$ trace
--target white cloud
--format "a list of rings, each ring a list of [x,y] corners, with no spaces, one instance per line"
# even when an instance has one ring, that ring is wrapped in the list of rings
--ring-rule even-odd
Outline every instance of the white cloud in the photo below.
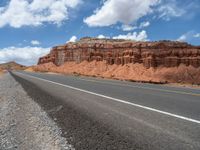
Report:
[[[98,35],[97,38],[102,39],[109,39],[111,37],[105,36],[101,34],[102,35]]]
[[[73,36],[69,39],[70,40],[65,43],[72,42],[76,42],[77,41],[77,37],[75,36]]]
[[[144,31],[138,32],[140,33],[135,32],[126,34],[127,35],[122,35],[114,36],[113,39],[123,39],[128,40],[143,41],[147,41],[148,39],[147,40],[148,37],[146,31],[142,30]]]
[[[141,29],[149,26],[150,24],[150,22],[148,21],[144,22],[141,22],[139,26],[125,25],[125,24],[121,26],[122,27],[118,29],[122,29],[124,31],[132,31],[137,29]]]
[[[28,47],[9,47],[1,49],[0,50],[0,63],[3,63],[11,61],[15,61],[21,64],[26,65],[32,65],[37,63],[39,57],[43,56],[49,53],[50,52],[50,48],[34,47],[26,46]]]
[[[36,40],[32,40],[31,43],[33,45],[40,45],[40,42]]]
[[[0,7],[0,27],[5,27],[3,26],[9,25],[12,27],[19,28],[23,26],[37,26],[41,25],[46,22],[55,24],[59,25],[64,21],[68,19],[68,9],[70,8],[74,8],[79,4],[81,0],[30,0],[10,0],[7,5],[8,6]]]
[[[148,21],[144,22],[142,22],[139,27],[140,28],[144,28],[149,26],[150,24],[150,22]]]
[[[200,33],[195,33],[194,31],[190,31],[180,36],[177,40],[178,41],[189,41],[195,38],[200,38]]]
[[[122,25],[121,29],[124,31],[131,31],[137,29],[137,27],[136,26],[126,25]]]
[[[158,8],[157,10],[159,14],[158,17],[168,21],[173,17],[179,17],[185,14],[186,12],[187,11],[182,8],[177,6],[176,1],[177,0],[171,0],[167,2],[168,3],[163,4],[159,7]]]
[[[131,32],[127,34],[123,35],[119,35],[112,37],[107,36],[103,35],[102,34],[97,36],[97,38],[102,39],[106,39],[104,38],[109,39],[122,39],[127,40],[142,41],[147,41],[148,40],[147,37],[148,37],[146,31],[142,30],[144,31],[138,32],[140,33],[135,32],[131,33]]]
[[[120,22],[124,24],[129,24],[133,22],[135,22],[142,17],[153,12],[152,7],[158,4],[159,4],[160,0],[142,0],[144,1],[138,0],[105,0],[102,7],[101,8],[96,10],[93,15],[90,16],[85,19],[84,20],[85,23],[92,27],[95,26],[109,26],[117,23]]]
[[[103,3],[101,7],[95,10],[93,14],[90,16],[84,19],[84,21],[88,26],[93,27],[97,27],[110,26],[115,24],[120,23],[127,25],[129,25],[136,22],[143,17],[148,15],[152,15],[155,20],[155,18],[162,19],[168,21],[172,18],[175,17],[180,17],[184,15],[191,14],[193,10],[190,8],[195,6],[194,5],[190,6],[185,5],[177,0],[103,0],[102,3]],[[145,27],[149,26],[149,22],[145,22],[147,23],[143,25]],[[198,4],[197,2],[189,2],[192,3]],[[131,31],[130,27],[127,31]],[[139,26],[138,28],[143,28]]]
[[[186,41],[187,39],[187,35],[185,34],[183,35],[182,35],[176,40],[179,41]]]
[[[198,33],[193,36],[196,38],[200,38],[200,33]]]

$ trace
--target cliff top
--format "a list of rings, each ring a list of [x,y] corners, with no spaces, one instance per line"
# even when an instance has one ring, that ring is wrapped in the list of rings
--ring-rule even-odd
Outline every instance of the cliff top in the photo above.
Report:
[[[200,46],[192,46],[192,45],[185,42],[177,41],[164,40],[158,41],[136,41],[132,40],[116,39],[103,39],[87,37],[83,37],[85,38],[81,38],[79,41],[75,42],[70,42],[63,45],[59,45],[53,48],[59,47],[66,46],[80,45],[87,44],[91,46],[91,45],[98,44],[108,44],[113,45],[117,44],[120,45],[127,44],[131,44],[133,46],[151,47],[172,47],[189,48],[194,47],[200,49]]]
[[[139,43],[173,43],[186,44],[191,45],[186,42],[176,41],[167,40],[153,41],[139,41],[124,39],[117,39],[103,38],[99,39],[101,38],[86,37],[84,37],[79,40],[80,41],[74,42],[70,42],[73,43],[88,43],[92,42],[92,43],[107,42],[112,42],[110,43],[114,42],[118,42],[116,43],[120,42],[124,42]]]

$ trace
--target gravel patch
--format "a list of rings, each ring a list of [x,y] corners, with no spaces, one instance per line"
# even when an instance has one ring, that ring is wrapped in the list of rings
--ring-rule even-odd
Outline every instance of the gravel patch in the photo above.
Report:
[[[56,124],[41,108],[33,99],[31,99],[23,89],[20,84],[18,84],[12,76],[8,74],[4,74],[6,75],[0,76],[0,150],[73,150],[74,148],[67,142],[65,138],[61,136],[62,132],[60,128]],[[58,110],[59,111],[60,107]]]

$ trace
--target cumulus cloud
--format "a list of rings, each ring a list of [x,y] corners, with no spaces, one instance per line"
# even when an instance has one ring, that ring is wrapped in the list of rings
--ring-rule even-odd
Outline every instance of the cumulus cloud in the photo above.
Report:
[[[94,13],[90,16],[84,19],[84,21],[88,26],[93,27],[97,27],[110,26],[119,23],[119,22],[126,25],[131,25],[129,24],[135,23],[141,18],[145,16],[153,14],[153,18],[163,19],[164,20],[169,21],[171,18],[176,17],[180,17],[186,14],[188,14],[192,12],[190,7],[182,5],[181,3],[178,3],[178,0],[104,0],[102,6],[94,11]],[[145,22],[144,27],[145,27],[149,26],[149,22]],[[124,28],[125,30],[130,31],[134,29],[128,28]]]
[[[34,47],[26,46],[28,47],[9,47],[1,49],[0,50],[0,63],[3,63],[11,61],[15,61],[21,64],[26,65],[32,65],[37,63],[39,57],[43,56],[49,53],[50,52],[50,48]]]
[[[142,29],[148,27],[150,24],[150,22],[148,21],[144,22],[141,22],[139,26],[127,25],[122,25],[120,29],[122,29],[122,31],[132,31],[138,29]]]
[[[187,39],[187,35],[185,34],[183,35],[182,35],[176,40],[179,41],[186,41]]]
[[[193,36],[196,38],[200,38],[200,33],[197,33]]]
[[[98,35],[97,38],[102,39],[109,39],[110,37],[109,36],[105,36],[101,34],[102,35]]]
[[[31,43],[33,45],[40,45],[40,42],[36,40],[32,40]]]
[[[185,14],[186,12],[186,10],[182,8],[177,6],[176,1],[177,0],[169,0],[171,1],[167,1],[166,3],[160,5],[157,10],[159,15],[158,16],[158,17],[168,21],[173,17],[179,17]]]
[[[137,27],[136,26],[128,25],[122,25],[121,29],[124,31],[131,31],[137,29]]]
[[[195,38],[200,38],[200,33],[195,33],[194,31],[190,31],[180,36],[177,40],[178,41],[188,41]]]
[[[122,34],[115,36],[111,37],[103,35],[102,34],[97,36],[97,38],[102,39],[106,38],[107,39],[122,39],[127,40],[142,41],[147,41],[148,36],[146,32],[147,31],[142,30],[142,31],[138,33],[136,32],[131,33],[131,32],[127,34],[122,35]]]
[[[74,8],[79,4],[81,0],[30,0],[10,0],[6,6],[2,7],[0,7],[0,27],[5,27],[3,26],[9,25],[12,27],[19,28],[23,26],[37,26],[41,25],[46,22],[55,24],[60,25],[63,21],[67,20],[69,16],[68,13],[68,9],[73,8]]]
[[[77,37],[75,36],[73,36],[69,39],[70,40],[65,43],[72,42],[76,42],[77,41]]]
[[[120,22],[124,24],[129,24],[136,21],[142,17],[152,12],[152,7],[156,5],[161,1],[159,0],[142,0],[144,1],[136,0],[105,0],[102,7],[94,12],[94,14],[84,19],[84,22],[90,26],[92,27],[95,26],[109,26],[117,23]]]
[[[150,22],[148,21],[144,22],[142,22],[139,27],[140,28],[144,28],[149,26],[150,24]]]
[[[127,40],[142,41],[147,41],[148,39],[147,40],[148,37],[146,31],[142,30],[144,31],[138,32],[140,33],[135,32],[126,34],[127,35],[122,35],[114,36],[113,39],[123,39]]]

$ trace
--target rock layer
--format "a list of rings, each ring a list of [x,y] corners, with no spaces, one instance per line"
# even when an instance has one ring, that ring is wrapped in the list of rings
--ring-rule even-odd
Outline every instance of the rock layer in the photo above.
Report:
[[[143,64],[144,67],[148,68],[152,67],[155,68],[160,66],[167,67],[176,67],[182,64],[188,66],[190,65],[196,68],[200,66],[200,46],[193,46],[184,42],[170,41],[146,42],[139,42],[123,40],[100,39],[90,38],[83,38],[79,41],[74,43],[68,43],[64,45],[60,46],[53,47],[50,53],[46,56],[40,58],[38,64],[42,64],[52,62],[56,65],[59,66],[67,62],[71,62],[73,61],[79,63],[85,61],[91,62],[92,61],[106,61],[107,64],[111,65],[115,64],[117,65],[121,65],[133,63],[134,64],[136,63]]]

